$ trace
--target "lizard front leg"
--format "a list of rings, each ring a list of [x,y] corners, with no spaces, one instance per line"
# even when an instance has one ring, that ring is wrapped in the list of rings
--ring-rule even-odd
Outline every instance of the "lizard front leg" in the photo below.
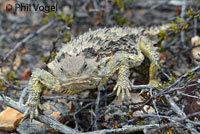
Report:
[[[122,96],[122,101],[124,101],[125,95],[126,94],[130,99],[130,93],[131,89],[129,77],[130,73],[129,70],[129,66],[127,62],[127,53],[125,52],[117,52],[119,53],[115,53],[113,56],[109,57],[107,62],[104,66],[100,72],[103,77],[102,82],[105,83],[114,73],[118,71],[118,74],[117,83],[113,89],[113,92],[116,91],[118,96],[119,96],[121,92]]]
[[[23,116],[24,120],[26,118],[29,113],[30,115],[30,120],[31,122],[34,116],[34,113],[36,117],[39,117],[39,113],[38,109],[39,107],[42,111],[43,108],[40,102],[40,97],[42,90],[43,87],[41,83],[37,80],[35,78],[35,81],[33,77],[31,80],[31,82],[29,82],[29,94],[28,99],[25,105],[25,107],[28,107],[25,112]]]
[[[113,90],[113,92],[117,90],[117,95],[118,97],[121,92],[122,94],[122,101],[124,101],[125,95],[126,94],[130,100],[131,96],[130,93],[131,89],[130,82],[129,78],[128,78],[130,74],[129,69],[130,68],[126,65],[121,65],[119,69],[117,83],[115,86]]]
[[[29,82],[29,94],[28,99],[25,105],[27,107],[28,107],[25,112],[23,116],[23,119],[25,119],[29,113],[31,122],[34,117],[34,114],[36,118],[37,117],[39,116],[39,112],[38,108],[43,109],[41,104],[40,101],[40,96],[43,89],[45,89],[45,87],[52,89],[56,91],[58,91],[60,90],[60,86],[59,82],[55,79],[55,77],[48,72],[44,70],[37,69],[37,70],[33,72],[31,78]]]

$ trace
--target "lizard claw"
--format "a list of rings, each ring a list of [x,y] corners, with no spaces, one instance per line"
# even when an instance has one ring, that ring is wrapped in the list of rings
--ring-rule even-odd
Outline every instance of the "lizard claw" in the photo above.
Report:
[[[129,100],[131,99],[131,95],[130,94],[131,88],[130,84],[128,80],[123,80],[125,81],[118,81],[114,88],[113,87],[113,92],[117,91],[117,96],[119,96],[121,92],[122,98],[122,103],[124,100],[126,94]]]
[[[38,118],[39,116],[39,109],[42,110],[43,110],[43,108],[40,102],[40,98],[39,100],[38,96],[29,96],[28,100],[24,106],[25,108],[26,106],[26,109],[23,115],[21,122],[25,120],[29,114],[30,116],[30,121],[31,123],[34,117]]]
[[[21,122],[25,120],[29,114],[30,116],[30,121],[31,123],[34,117],[38,118],[39,116],[39,110],[41,106],[38,106],[42,104],[37,104],[27,105],[26,103],[25,107],[27,107],[26,112],[25,110],[24,114],[22,118],[22,121]]]
[[[43,108],[41,104],[33,103],[29,104],[28,102],[25,106],[26,108],[27,106],[27,108],[23,116],[22,121],[27,118],[27,117],[30,113],[30,121],[31,123],[34,117],[38,118],[39,116],[39,109],[42,110],[43,110]]]

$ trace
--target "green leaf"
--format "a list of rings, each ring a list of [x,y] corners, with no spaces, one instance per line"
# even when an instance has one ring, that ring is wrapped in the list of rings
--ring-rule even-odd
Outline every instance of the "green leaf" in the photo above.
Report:
[[[196,15],[193,17],[196,18],[200,16],[200,13]]]
[[[4,83],[5,81],[5,80],[0,78],[0,83]]]
[[[116,19],[120,24],[124,24],[125,23],[127,18],[125,17],[123,17],[119,15],[115,17],[117,18]]]
[[[73,21],[74,15],[72,15],[69,17],[65,15],[64,14],[63,19],[68,25],[72,23]]]
[[[164,104],[166,103],[164,101],[161,97],[160,101]]]
[[[56,55],[56,53],[54,52],[51,53],[51,58],[53,58],[54,59]]]
[[[170,73],[171,78],[169,78],[169,83],[174,83],[176,80],[176,78],[171,74]]]
[[[48,56],[42,56],[41,59],[44,63],[46,63],[48,58],[46,57]]]
[[[192,79],[196,76],[195,75],[191,70],[190,72],[189,70],[187,79]]]
[[[176,22],[178,23],[182,23],[184,21],[179,17],[177,17]]]
[[[124,120],[125,120],[125,118],[122,114],[121,116],[121,119]]]
[[[0,86],[0,90],[5,91],[6,91],[6,88],[4,86],[3,88],[1,84]]]
[[[157,90],[158,89],[161,89],[162,87],[162,85],[160,83],[156,85]]]
[[[170,86],[169,85],[169,83],[165,81],[164,82],[163,86],[166,87]]]
[[[158,35],[158,39],[161,40],[168,38],[167,37],[166,31],[162,31],[164,30],[160,31]]]
[[[129,111],[128,113],[127,113],[130,119],[132,119],[133,118],[130,113]]]
[[[63,14],[62,13],[58,13],[60,14],[56,15],[56,18],[59,20],[63,19]]]
[[[114,0],[113,2],[120,8],[121,12],[125,11],[124,10],[124,4],[123,0]]]
[[[194,11],[192,7],[190,5],[190,8],[187,12],[186,14],[189,16],[193,16],[194,15]]]
[[[6,76],[6,79],[9,80],[14,81],[16,78],[16,76],[14,72],[10,71],[9,71]]]
[[[16,84],[19,85],[20,85],[20,81],[19,80],[15,80]]]
[[[43,25],[48,23],[48,16],[46,16],[42,22]]]
[[[196,0],[195,3],[196,4],[198,4],[200,1],[200,0]]]
[[[56,15],[55,11],[50,11],[50,12],[49,16],[52,17],[56,17]]]
[[[173,31],[178,29],[177,24],[173,21],[172,21],[170,26],[169,31]]]
[[[66,43],[70,41],[71,39],[71,35],[69,31],[65,36],[64,34],[65,38],[64,42]]]

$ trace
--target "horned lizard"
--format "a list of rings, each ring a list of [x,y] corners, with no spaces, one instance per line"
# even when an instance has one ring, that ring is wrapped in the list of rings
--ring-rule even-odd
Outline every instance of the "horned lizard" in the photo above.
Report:
[[[166,25],[161,26],[147,28],[139,27],[132,28],[128,27],[116,27],[99,29],[95,30],[91,30],[79,36],[63,46],[57,54],[54,60],[47,65],[50,71],[49,72],[45,70],[41,69],[36,69],[32,74],[31,78],[29,82],[29,96],[25,106],[28,107],[24,115],[25,118],[29,113],[31,121],[35,115],[38,118],[39,114],[38,108],[42,109],[40,102],[40,96],[42,91],[45,87],[54,91],[63,93],[68,94],[75,94],[87,89],[92,89],[96,88],[100,84],[105,83],[115,73],[117,73],[117,82],[113,90],[117,92],[117,96],[122,95],[122,101],[126,94],[130,99],[131,97],[130,93],[131,89],[131,83],[129,79],[130,74],[129,69],[135,67],[139,66],[143,61],[145,56],[151,61],[149,75],[149,84],[152,85],[157,83],[155,75],[156,72],[159,67],[159,53],[157,52],[157,48],[153,46],[157,41],[157,35],[161,30],[165,30],[170,26]]]

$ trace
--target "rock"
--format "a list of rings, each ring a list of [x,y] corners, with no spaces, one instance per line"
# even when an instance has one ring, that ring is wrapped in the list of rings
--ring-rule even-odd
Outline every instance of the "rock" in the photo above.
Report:
[[[5,110],[0,113],[0,130],[10,131],[11,132],[15,131],[15,130],[19,124],[20,120],[21,121],[23,114],[19,112],[12,108],[8,107]]]
[[[58,120],[61,116],[61,112],[57,111],[57,109],[55,109],[55,107],[47,103],[43,104],[45,105],[44,109],[45,108],[44,114],[51,118],[55,119],[53,120]]]
[[[60,115],[66,115],[66,114],[69,110],[69,108],[68,108],[61,103],[59,102],[48,101],[44,104],[43,105],[44,109],[45,109],[43,113],[47,116],[59,122],[64,123],[66,122],[65,118],[64,118]],[[52,133],[56,133],[56,132],[53,128],[49,128],[48,130],[47,128],[47,132]],[[67,108],[62,108],[65,107]]]
[[[45,133],[46,133],[46,132],[45,128],[43,124],[35,120],[31,121],[33,122],[31,124],[28,118],[27,120],[23,121],[17,129],[17,133],[18,132],[22,134],[37,134],[41,133],[39,134]]]

